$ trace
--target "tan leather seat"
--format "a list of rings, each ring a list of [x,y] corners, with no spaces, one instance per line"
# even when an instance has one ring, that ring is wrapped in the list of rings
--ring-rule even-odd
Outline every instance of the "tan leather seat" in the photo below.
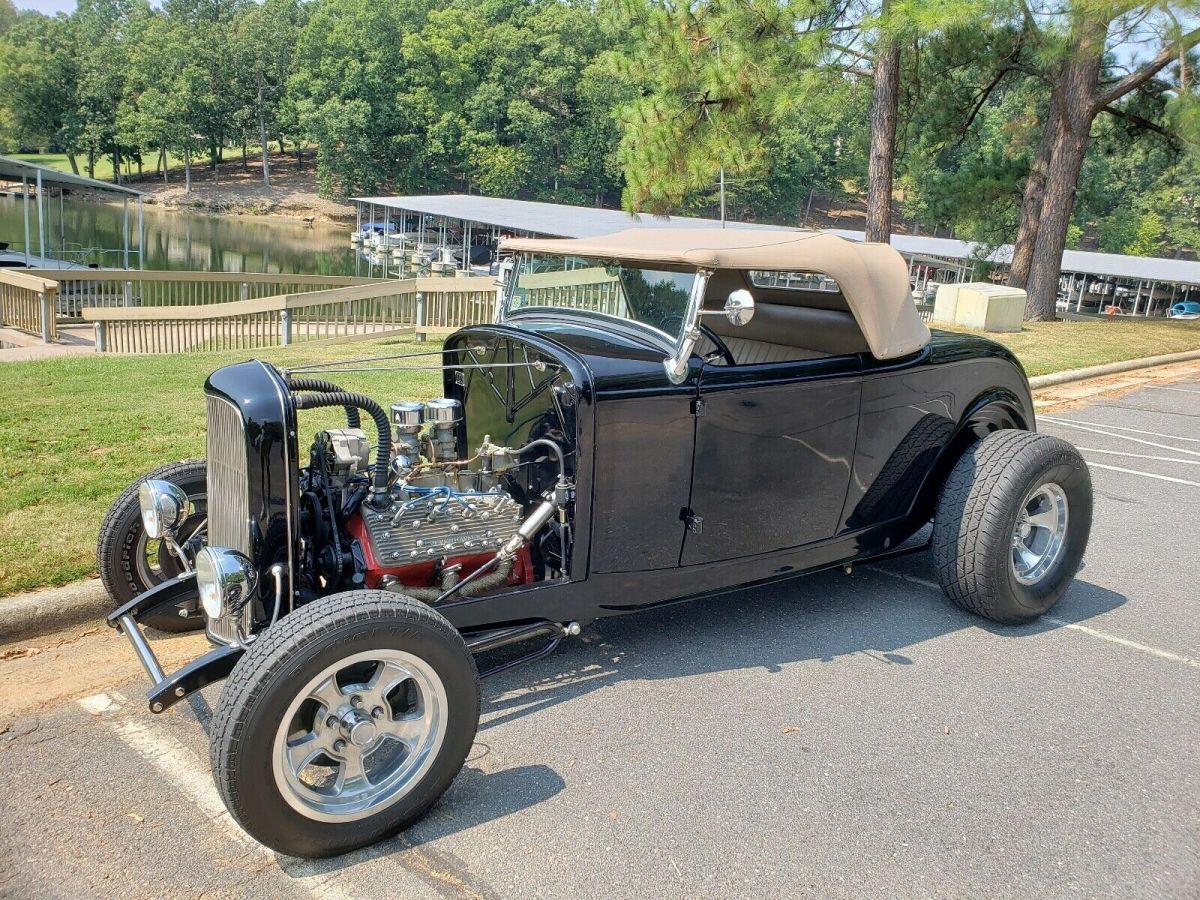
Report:
[[[706,317],[706,324],[724,340],[738,365],[793,361],[864,352],[869,348],[857,323],[849,312],[761,302],[756,305],[754,318],[744,326],[736,326],[719,317]],[[705,356],[715,349],[711,341],[702,340],[696,351]]]

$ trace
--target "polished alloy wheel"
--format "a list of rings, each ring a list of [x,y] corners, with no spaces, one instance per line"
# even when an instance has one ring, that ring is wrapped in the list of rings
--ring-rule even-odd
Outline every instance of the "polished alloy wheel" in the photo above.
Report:
[[[432,764],[448,729],[448,706],[445,688],[434,668],[415,655],[396,649],[378,649],[349,656],[322,671],[298,693],[283,717],[274,741],[273,766],[277,787],[290,806],[309,818],[330,822],[352,821],[372,815],[401,799],[416,784]]]
[[[1058,484],[1046,483],[1032,489],[1021,505],[1012,536],[1012,564],[1015,577],[1021,584],[1030,585],[1039,582],[1054,565],[1062,553],[1067,531],[1069,512],[1066,494]]]

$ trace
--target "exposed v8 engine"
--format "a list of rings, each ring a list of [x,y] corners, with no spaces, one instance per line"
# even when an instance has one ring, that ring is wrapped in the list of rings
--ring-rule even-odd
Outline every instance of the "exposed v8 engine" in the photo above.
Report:
[[[321,581],[311,586],[318,594],[345,583],[390,589],[430,602],[488,563],[491,569],[460,588],[467,595],[509,584],[530,583],[539,570],[563,571],[570,534],[562,496],[552,504],[525,493],[510,476],[521,466],[519,455],[537,444],[545,445],[562,468],[561,448],[542,440],[521,448],[499,447],[487,436],[468,458],[461,451],[466,442],[462,405],[457,399],[443,398],[422,403],[402,402],[391,405],[391,454],[385,489],[370,463],[371,443],[366,432],[357,426],[357,413],[347,404],[348,428],[319,431],[311,447],[309,465],[302,476],[303,550]],[[530,551],[529,543],[534,536],[552,540],[553,558]]]

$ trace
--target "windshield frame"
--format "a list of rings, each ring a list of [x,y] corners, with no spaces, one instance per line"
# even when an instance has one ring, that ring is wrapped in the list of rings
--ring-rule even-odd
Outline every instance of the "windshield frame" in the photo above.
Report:
[[[538,255],[565,259],[570,257],[594,262],[600,265],[616,265],[622,268],[657,271],[671,271],[694,275],[686,306],[681,311],[682,320],[679,335],[674,335],[639,319],[584,309],[549,305],[532,305],[513,308],[522,259],[527,253],[523,251],[512,256],[504,289],[500,320],[502,323],[528,315],[551,315],[613,323],[623,328],[633,328],[648,335],[670,355],[674,355],[685,341],[703,297],[707,282],[707,273],[703,268],[677,267],[665,269],[651,269],[654,263],[630,266],[620,259],[578,256],[574,254],[555,254],[538,251]]]

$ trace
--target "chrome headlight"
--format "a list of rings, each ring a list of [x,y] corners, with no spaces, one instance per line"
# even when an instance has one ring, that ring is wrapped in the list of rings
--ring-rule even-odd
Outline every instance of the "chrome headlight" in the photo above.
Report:
[[[198,552],[195,563],[196,581],[202,608],[209,618],[219,618],[226,609],[239,609],[252,599],[257,588],[258,572],[250,559],[234,550],[206,546]]]
[[[187,495],[179,486],[165,480],[147,480],[139,486],[139,503],[143,525],[148,537],[158,539],[170,533],[180,525],[186,517],[189,503]]]

